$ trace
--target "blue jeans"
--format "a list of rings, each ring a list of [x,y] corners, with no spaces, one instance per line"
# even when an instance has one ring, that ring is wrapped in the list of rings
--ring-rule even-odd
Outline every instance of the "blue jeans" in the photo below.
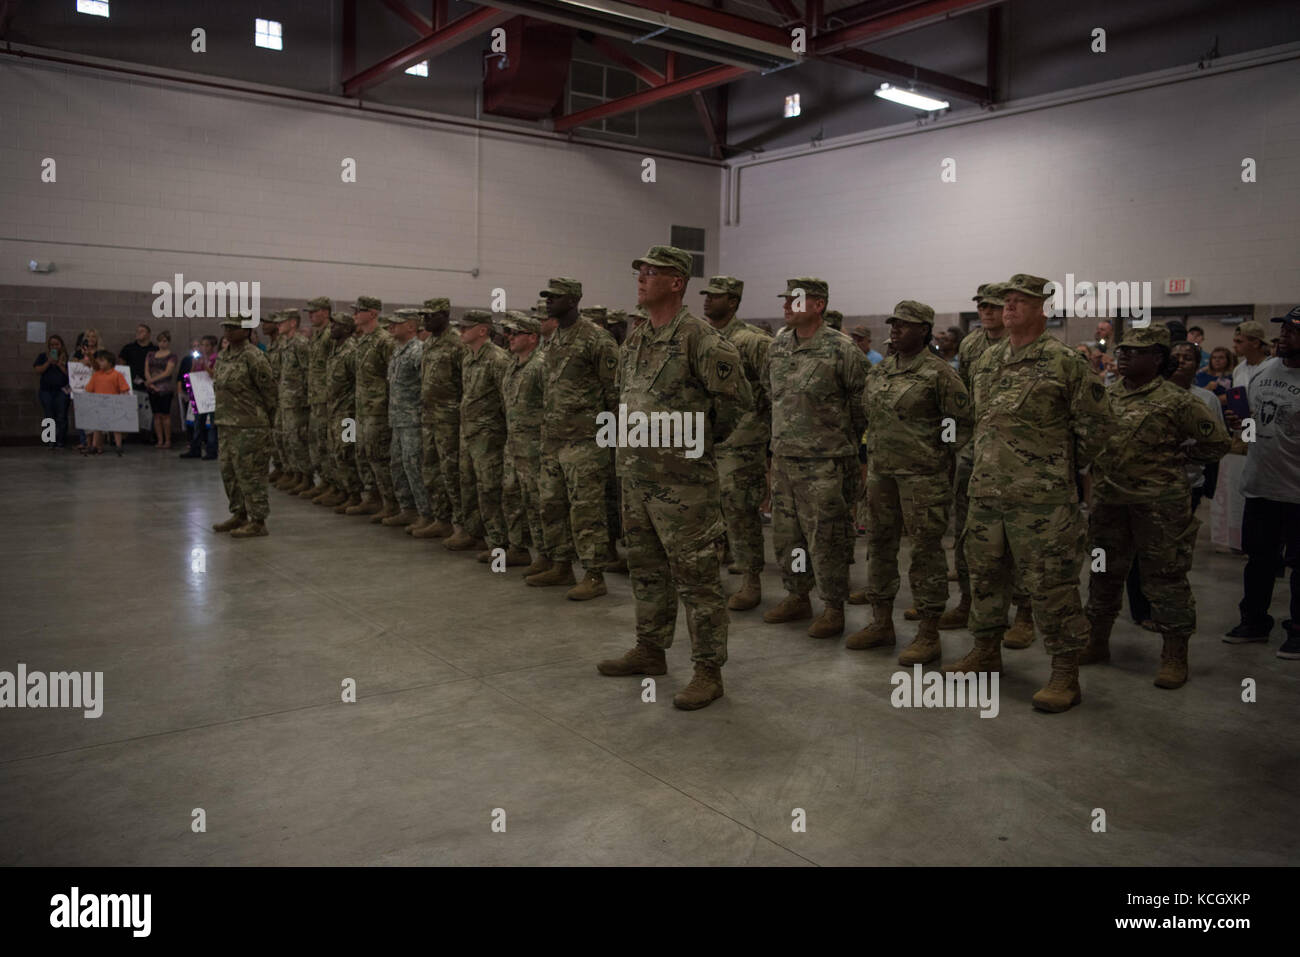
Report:
[[[46,417],[54,419],[56,426],[55,446],[61,446],[65,444],[68,424],[69,395],[60,390],[39,390],[39,399]]]
[[[197,414],[193,424],[190,446],[190,452],[197,454],[206,443],[205,457],[216,458],[218,454],[217,428],[213,423],[214,413]]]

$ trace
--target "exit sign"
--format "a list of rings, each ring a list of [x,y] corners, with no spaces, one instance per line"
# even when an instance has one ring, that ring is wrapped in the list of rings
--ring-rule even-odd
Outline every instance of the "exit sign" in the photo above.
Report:
[[[1190,278],[1173,278],[1167,279],[1165,291],[1167,295],[1180,295],[1189,294],[1191,290]]]

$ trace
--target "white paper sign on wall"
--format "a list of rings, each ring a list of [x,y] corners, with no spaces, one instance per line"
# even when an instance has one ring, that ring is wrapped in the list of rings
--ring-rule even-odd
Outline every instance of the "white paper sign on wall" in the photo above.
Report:
[[[26,341],[29,343],[45,343],[47,340],[47,327],[45,321],[28,321],[26,324]]]

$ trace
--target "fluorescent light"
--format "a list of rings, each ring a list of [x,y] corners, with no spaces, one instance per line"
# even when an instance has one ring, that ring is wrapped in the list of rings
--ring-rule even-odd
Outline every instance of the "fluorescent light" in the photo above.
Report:
[[[784,115],[785,118],[791,118],[799,116],[801,111],[800,102],[800,94],[797,93],[785,96]]]
[[[77,12],[85,14],[104,17],[106,18],[110,16],[109,6],[110,8],[109,0],[77,0]]]
[[[874,92],[876,96],[907,106],[927,111],[934,111],[948,108],[950,102],[919,94],[911,90],[902,89],[892,86],[888,83],[882,83],[879,89]]]
[[[406,74],[423,77],[428,77],[428,60],[418,62],[404,71]]]

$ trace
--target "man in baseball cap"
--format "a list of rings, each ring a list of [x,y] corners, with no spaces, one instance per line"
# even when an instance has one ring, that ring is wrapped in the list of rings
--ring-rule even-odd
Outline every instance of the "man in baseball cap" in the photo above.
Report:
[[[1233,386],[1246,388],[1258,372],[1264,361],[1269,358],[1269,336],[1261,322],[1252,319],[1242,322],[1236,327],[1233,337],[1233,351],[1242,359],[1233,370]]]

